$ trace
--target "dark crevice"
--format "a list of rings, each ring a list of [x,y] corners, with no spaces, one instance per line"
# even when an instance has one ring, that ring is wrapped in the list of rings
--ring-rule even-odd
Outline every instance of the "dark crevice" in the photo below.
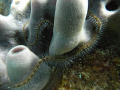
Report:
[[[119,6],[116,1],[110,1],[110,2],[106,4],[106,9],[110,11],[114,11],[118,9],[119,7]]]

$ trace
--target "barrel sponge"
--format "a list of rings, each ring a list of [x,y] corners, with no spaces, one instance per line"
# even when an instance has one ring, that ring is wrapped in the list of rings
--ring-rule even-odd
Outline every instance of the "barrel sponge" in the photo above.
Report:
[[[8,53],[6,59],[7,61],[6,62],[7,72],[11,82],[14,83],[18,83],[22,81],[29,75],[35,66],[37,62],[39,59],[36,55],[31,52],[27,47],[20,45],[21,46],[17,46],[11,49]]]
[[[7,55],[6,60],[7,73],[10,80],[10,82],[13,86],[17,85],[21,86],[20,87],[16,87],[14,88],[19,88],[21,90],[24,88],[31,90],[37,90],[35,89],[40,88],[40,90],[45,87],[45,86],[49,80],[49,79],[51,72],[51,68],[44,63],[40,64],[40,66],[36,72],[34,72],[35,69],[37,64],[41,59],[37,58],[39,57],[37,56],[32,52],[25,46],[21,45],[20,45],[18,46],[17,46],[13,48],[9,51]],[[33,73],[34,73],[33,77],[28,80],[27,79],[32,76],[30,75]],[[24,84],[20,85],[18,84],[22,83]],[[13,89],[12,87],[11,89]],[[25,82],[27,83],[24,83]]]

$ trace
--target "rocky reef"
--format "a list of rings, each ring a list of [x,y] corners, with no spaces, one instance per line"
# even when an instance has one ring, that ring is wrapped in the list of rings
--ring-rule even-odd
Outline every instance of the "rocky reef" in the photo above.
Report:
[[[115,46],[116,45],[111,45],[103,49],[95,49],[97,50],[93,53],[89,55],[81,61],[74,64],[72,67],[68,68],[62,72],[64,73],[62,77],[63,77],[61,83],[60,87],[58,87],[58,90],[119,90],[120,88],[120,56],[120,48]]]

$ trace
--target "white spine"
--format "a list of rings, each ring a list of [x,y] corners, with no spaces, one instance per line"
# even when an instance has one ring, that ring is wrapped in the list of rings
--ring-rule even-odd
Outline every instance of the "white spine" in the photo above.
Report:
[[[47,1],[48,0],[31,0],[31,13],[30,17],[29,30],[29,35],[28,42],[32,44],[33,43],[35,42],[36,36],[35,38],[36,34],[36,31],[34,30],[37,22],[44,18],[44,11]]]

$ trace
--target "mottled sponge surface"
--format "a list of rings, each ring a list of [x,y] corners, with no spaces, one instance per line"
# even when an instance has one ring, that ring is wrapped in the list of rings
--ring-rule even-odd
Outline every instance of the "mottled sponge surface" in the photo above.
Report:
[[[19,83],[19,82],[23,81],[22,78],[25,79],[23,78],[28,77],[29,73],[30,75],[31,73],[39,59],[36,55],[31,52],[28,48],[22,45],[18,46],[17,46],[11,49],[8,53],[6,58],[6,62],[7,72],[11,82],[15,84],[15,83]]]
[[[17,88],[21,90],[24,88],[26,89],[33,90],[33,89],[36,90],[39,88],[40,90],[45,87],[47,83],[49,80],[49,79],[51,72],[51,68],[44,63],[41,63],[39,67],[40,68],[36,68],[39,66],[37,66],[38,62],[42,62],[41,59],[32,52],[25,46],[21,45],[20,45],[18,46],[17,46],[11,49],[8,53],[6,59],[6,64],[8,77],[10,81],[11,85],[15,86],[14,88]],[[15,87],[17,86],[15,85],[19,85],[19,87]]]

